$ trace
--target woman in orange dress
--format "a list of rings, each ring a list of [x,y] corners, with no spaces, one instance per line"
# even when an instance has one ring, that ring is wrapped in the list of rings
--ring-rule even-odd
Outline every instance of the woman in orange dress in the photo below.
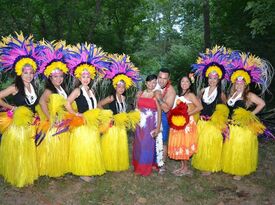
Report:
[[[188,161],[192,155],[196,152],[197,148],[197,127],[193,115],[199,112],[203,108],[200,102],[192,91],[191,88],[191,79],[184,75],[179,83],[178,90],[178,94],[175,99],[174,105],[168,118],[170,125],[169,137],[168,148],[168,156],[172,159],[176,160],[180,160],[181,164],[180,168],[173,171],[176,176],[191,175],[192,171],[188,169]],[[182,118],[185,116],[185,119]]]

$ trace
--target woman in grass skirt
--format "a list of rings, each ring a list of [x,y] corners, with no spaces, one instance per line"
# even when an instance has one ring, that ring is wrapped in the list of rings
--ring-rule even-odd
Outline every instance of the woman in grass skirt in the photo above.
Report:
[[[74,89],[68,98],[67,110],[74,115],[70,117],[83,122],[78,126],[71,130],[70,141],[69,164],[69,169],[73,174],[81,176],[82,179],[88,182],[92,180],[91,176],[105,174],[105,168],[101,148],[99,126],[98,122],[105,114],[99,111],[101,110],[97,109],[97,101],[94,93],[92,89],[90,89],[91,80],[95,79],[99,71],[103,69],[105,54],[101,49],[92,44],[86,45],[83,44],[75,47],[67,57],[66,61],[74,76],[81,85]],[[77,112],[72,108],[72,104],[75,100],[77,107]],[[111,113],[109,113],[110,117]]]
[[[250,54],[236,52],[232,52],[232,61],[233,69],[229,71],[228,77],[232,84],[232,88],[227,101],[227,104],[230,110],[230,116],[231,120],[229,126],[229,136],[225,140],[222,156],[222,170],[226,173],[234,175],[234,179],[239,180],[243,176],[248,175],[256,171],[258,162],[258,140],[257,136],[259,133],[263,133],[264,127],[259,121],[255,115],[261,111],[265,105],[265,101],[255,94],[249,91],[249,83],[256,83],[262,90],[264,92],[268,86],[273,74],[267,62]],[[254,105],[254,109],[250,110]]]
[[[104,99],[99,102],[99,107],[101,108],[109,103],[109,109],[111,109],[113,113],[113,119],[110,123],[110,126],[102,137],[101,142],[104,162],[106,170],[111,171],[124,171],[129,169],[129,154],[128,143],[127,128],[131,127],[134,128],[136,124],[139,120],[139,112],[135,111],[130,113],[126,113],[127,109],[126,99],[125,95],[125,91],[132,86],[138,79],[138,74],[139,72],[129,60],[126,55],[119,56],[115,55],[110,58],[111,66],[106,72],[105,78],[111,79],[114,90],[114,94]]]
[[[65,116],[65,107],[67,96],[67,94],[62,86],[65,74],[68,73],[68,68],[64,61],[65,50],[63,50],[63,46],[59,46],[59,44],[53,45],[46,42],[41,42],[45,48],[41,51],[40,60],[43,62],[40,68],[40,73],[44,75],[47,79],[46,83],[46,87],[39,101],[39,105],[37,111],[41,120],[40,124],[43,128],[39,129],[44,133],[38,132],[36,137],[37,151],[38,168],[40,176],[46,175],[52,177],[58,177],[62,176],[68,172],[69,137],[69,133],[62,131],[62,122]]]
[[[208,82],[208,87],[204,88],[201,92],[202,94],[201,99],[203,108],[200,114],[200,119],[198,123],[198,144],[197,153],[193,155],[192,162],[192,166],[197,169],[203,171],[203,175],[208,175],[212,172],[216,172],[221,170],[221,158],[223,143],[223,139],[222,130],[226,125],[227,118],[228,114],[228,110],[226,106],[221,104],[225,101],[225,97],[221,89],[221,85],[220,81],[224,78],[225,72],[229,65],[229,53],[226,48],[216,46],[211,50],[207,50],[206,53],[200,55],[196,64],[193,65],[195,72],[195,74],[199,76],[198,83],[202,80],[199,78],[207,78]]]
[[[33,183],[38,178],[38,174],[36,158],[36,150],[34,140],[35,130],[33,114],[35,106],[38,102],[36,93],[32,84],[35,72],[38,67],[38,62],[36,58],[38,48],[33,43],[31,37],[25,38],[21,34],[15,37],[4,38],[5,45],[0,48],[0,60],[5,72],[6,71],[15,69],[16,79],[14,84],[1,91],[0,92],[0,106],[1,106],[9,111],[0,113],[0,129],[2,134],[2,138],[0,146],[0,173],[7,182],[17,187],[22,187]],[[13,104],[8,103],[3,101],[3,98],[7,97],[12,95]]]

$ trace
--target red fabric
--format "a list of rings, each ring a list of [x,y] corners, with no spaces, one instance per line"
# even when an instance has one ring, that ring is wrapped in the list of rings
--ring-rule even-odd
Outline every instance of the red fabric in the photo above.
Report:
[[[137,103],[138,108],[146,108],[155,109],[156,111],[157,107],[155,99],[151,98],[149,98],[139,97]]]
[[[152,169],[154,169],[158,171],[158,167],[157,164],[152,165],[154,166],[150,165],[139,164],[138,161],[134,161],[134,159],[132,163],[134,167],[134,172],[137,174],[144,176],[148,176],[152,173]]]
[[[162,93],[162,95],[164,98],[167,93],[169,86],[170,88],[171,83],[169,80],[165,87]]]
[[[188,107],[186,103],[180,102],[174,109],[170,110],[169,114],[168,115],[168,122],[170,126],[171,127],[177,130],[180,130],[185,128],[185,127],[189,122],[189,116],[187,111],[188,109]],[[179,126],[175,125],[172,121],[172,117],[175,116],[180,116],[186,119],[184,120],[186,121],[184,125]]]

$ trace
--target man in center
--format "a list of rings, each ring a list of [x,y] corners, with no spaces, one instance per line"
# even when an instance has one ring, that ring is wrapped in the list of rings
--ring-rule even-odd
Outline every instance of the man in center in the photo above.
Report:
[[[157,85],[161,90],[161,92],[156,92],[156,97],[162,111],[162,126],[163,146],[163,158],[164,162],[166,161],[167,151],[167,145],[169,134],[169,127],[167,117],[167,115],[170,110],[173,106],[174,100],[175,100],[176,94],[175,90],[171,84],[170,79],[170,71],[167,69],[162,68],[164,69],[160,69],[158,76],[158,85]],[[160,168],[159,173],[162,174],[166,171],[165,166],[165,164]]]

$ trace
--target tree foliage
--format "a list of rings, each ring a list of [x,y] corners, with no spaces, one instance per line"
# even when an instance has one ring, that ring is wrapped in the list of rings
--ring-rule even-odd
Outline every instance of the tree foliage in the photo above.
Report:
[[[85,41],[94,43],[102,47],[105,51],[115,53],[126,53],[130,55],[132,60],[145,76],[149,73],[156,73],[159,68],[166,67],[172,70],[172,79],[175,83],[182,76],[190,72],[190,65],[195,62],[198,53],[203,51],[206,46],[220,44],[235,49],[252,52],[261,57],[268,59],[274,64],[274,0],[268,0],[233,0],[229,1],[215,0],[137,0],[133,1],[125,0],[86,0],[82,1],[72,0],[2,0],[0,6],[1,11],[0,18],[0,35],[5,36],[21,30],[26,34],[33,33],[36,39],[44,38],[49,40],[64,39],[70,44],[74,44]],[[206,36],[205,24],[209,21],[209,32]],[[204,9],[207,2],[208,10]],[[210,20],[205,19],[209,15]]]

